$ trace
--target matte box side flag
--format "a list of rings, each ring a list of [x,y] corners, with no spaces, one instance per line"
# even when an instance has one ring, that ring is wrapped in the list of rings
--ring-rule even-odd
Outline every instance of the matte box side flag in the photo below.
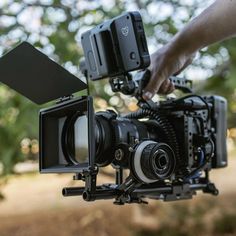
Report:
[[[37,104],[41,104],[57,99],[61,97],[70,95],[76,92],[86,89],[87,85],[81,80],[72,74],[27,42],[23,42],[0,58],[0,81],[29,99]]]

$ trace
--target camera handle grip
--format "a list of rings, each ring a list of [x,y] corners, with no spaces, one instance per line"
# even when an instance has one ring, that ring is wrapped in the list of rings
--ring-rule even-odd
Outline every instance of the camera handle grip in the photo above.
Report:
[[[184,93],[193,93],[192,86],[192,81],[184,78],[180,78],[175,76],[170,76],[169,80],[172,82],[176,89],[177,89],[183,92]]]
[[[147,85],[150,79],[151,73],[149,69],[145,69],[145,70],[138,72],[134,77],[134,81],[138,84],[138,88],[137,92],[139,95],[139,97],[142,97],[142,94],[143,90]],[[183,92],[184,93],[192,93],[192,81],[184,78],[180,78],[175,76],[170,76],[169,80],[172,82],[176,89],[177,89]]]

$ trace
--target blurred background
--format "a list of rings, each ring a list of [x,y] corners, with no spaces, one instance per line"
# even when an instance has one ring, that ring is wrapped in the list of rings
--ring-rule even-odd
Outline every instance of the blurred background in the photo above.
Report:
[[[170,235],[236,235],[236,190],[234,181],[236,174],[235,146],[236,140],[236,38],[228,40],[200,50],[193,64],[186,69],[182,75],[193,80],[196,89],[199,94],[217,94],[228,98],[228,135],[227,139],[229,156],[229,167],[224,169],[212,171],[212,177],[220,191],[220,195],[216,197],[200,194],[192,200],[170,203],[165,203],[158,201],[150,201],[150,205],[136,206],[138,205],[114,206],[111,201],[100,201],[92,203],[83,202],[79,197],[63,198],[61,194],[61,188],[69,185],[74,186],[71,175],[38,175],[38,111],[40,107],[33,104],[4,85],[0,84],[0,236],[6,236],[15,235],[19,236],[36,235],[105,235],[139,236]],[[82,33],[105,20],[116,16],[125,11],[139,10],[142,15],[150,53],[159,48],[170,40],[176,32],[180,29],[192,18],[197,15],[213,2],[209,0],[132,0],[128,1],[114,0],[24,0],[20,1],[0,0],[0,56],[22,41],[26,40],[41,50],[75,75],[81,76],[78,65],[83,54],[80,42],[80,37]],[[95,99],[95,107],[97,111],[112,107],[119,112],[135,111],[137,107],[134,99],[126,97],[120,94],[113,94],[106,80],[90,83],[91,92]],[[104,180],[110,177],[104,175]]]

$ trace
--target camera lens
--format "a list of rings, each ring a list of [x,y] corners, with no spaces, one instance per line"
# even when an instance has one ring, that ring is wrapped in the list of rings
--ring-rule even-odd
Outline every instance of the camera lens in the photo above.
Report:
[[[160,170],[165,169],[168,163],[168,157],[165,151],[161,149],[162,150],[159,150],[156,152],[154,157],[153,158],[153,164],[155,168]]]
[[[77,164],[87,163],[88,161],[88,154],[89,156],[88,149],[88,119],[86,114],[82,114],[78,112],[73,115],[69,117],[65,120],[62,132],[62,150],[66,160],[67,160],[68,164],[79,165]]]
[[[133,159],[134,167],[134,171],[136,175],[142,182],[146,183],[150,183],[155,182],[158,180],[163,180],[169,178],[173,173],[175,168],[176,162],[175,156],[173,151],[170,146],[164,143],[159,143],[152,141],[143,141],[136,149],[135,154]]]
[[[82,163],[86,161],[88,158],[88,120],[86,115],[84,115],[79,117],[78,117],[75,123],[74,124],[74,137],[75,155],[75,159],[78,163]]]

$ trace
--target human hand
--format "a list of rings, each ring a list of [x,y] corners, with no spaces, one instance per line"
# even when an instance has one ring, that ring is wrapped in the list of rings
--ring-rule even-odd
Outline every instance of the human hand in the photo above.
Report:
[[[149,67],[150,73],[151,71],[151,76],[150,80],[148,84],[144,89],[143,93],[143,97],[146,101],[150,99],[157,93],[166,94],[170,93],[174,91],[174,86],[168,78],[173,75],[177,75],[189,65],[192,61],[195,54],[189,54],[183,53],[179,50],[175,50],[171,44],[167,44],[159,50],[155,52],[155,53],[151,55],[151,63]]]

